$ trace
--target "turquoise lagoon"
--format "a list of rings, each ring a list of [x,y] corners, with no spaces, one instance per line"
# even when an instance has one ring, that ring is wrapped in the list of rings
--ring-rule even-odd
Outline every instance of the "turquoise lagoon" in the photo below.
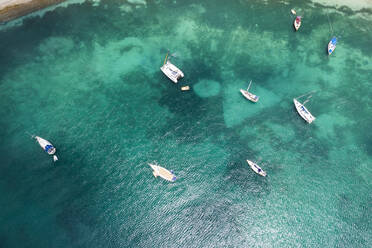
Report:
[[[113,1],[71,1],[46,13],[25,18],[20,21],[2,25],[0,33],[0,193],[0,247],[372,247],[372,96],[370,87],[372,75],[372,30],[371,5],[361,10],[321,5],[307,1],[133,1]],[[309,126],[295,112],[292,98],[316,90],[307,106],[317,119]],[[185,78],[175,85],[159,71],[168,49],[171,55],[171,61],[183,70]],[[154,161],[175,172],[179,180],[172,184],[154,177],[147,163]],[[55,164],[30,137],[30,133],[49,139],[56,147],[60,160]],[[252,79],[252,92],[260,96],[260,101],[254,104],[244,99],[238,90],[246,87]],[[269,173],[267,178],[258,177],[247,165],[246,159],[257,161]],[[304,17],[299,32],[294,32],[291,7]],[[332,56],[326,55],[326,47],[333,34],[339,38],[338,46]],[[182,92],[180,86],[191,85],[192,91]]]

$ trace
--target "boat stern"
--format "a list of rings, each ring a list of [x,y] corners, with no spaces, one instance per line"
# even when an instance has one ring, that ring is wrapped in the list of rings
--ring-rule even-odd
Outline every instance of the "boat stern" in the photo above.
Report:
[[[177,178],[176,177],[173,173],[173,176],[171,182],[175,182]]]
[[[163,73],[171,80],[175,83],[178,83],[178,79],[184,77],[184,75],[182,71],[174,65],[168,61],[160,68]]]
[[[49,155],[51,155],[55,154],[56,150],[53,146],[49,145],[48,144],[45,148],[45,149]]]
[[[328,46],[328,55],[331,55],[334,51],[336,47],[337,42],[337,38],[335,37],[333,37],[329,43]]]

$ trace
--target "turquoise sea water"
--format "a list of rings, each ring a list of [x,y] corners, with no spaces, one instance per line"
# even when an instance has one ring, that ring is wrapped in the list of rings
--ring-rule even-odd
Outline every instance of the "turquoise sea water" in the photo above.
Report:
[[[370,89],[372,74],[372,19],[364,18],[347,8],[336,9],[308,2],[248,1],[160,1],[114,1],[86,2],[56,9],[43,15],[24,19],[22,25],[1,29],[0,38],[0,247],[372,247],[372,94]],[[295,112],[292,98],[316,90],[307,106],[317,119],[309,126]],[[159,71],[168,50],[172,53],[171,61],[183,70],[185,77],[176,86]],[[147,163],[154,161],[175,172],[179,179],[173,184],[154,177]],[[39,135],[55,144],[60,161],[56,163],[31,139],[29,134]],[[261,97],[257,104],[250,103],[241,96],[239,89],[246,88],[250,80],[254,80],[250,90]],[[339,42],[334,54],[326,56],[326,47],[332,36],[327,13]],[[293,6],[303,18],[303,23],[297,34],[293,29],[290,11]],[[268,174],[268,178],[259,177],[247,166],[246,159],[255,160]],[[188,92],[179,91],[182,85],[190,85],[192,90]],[[364,10],[365,18],[372,12]]]

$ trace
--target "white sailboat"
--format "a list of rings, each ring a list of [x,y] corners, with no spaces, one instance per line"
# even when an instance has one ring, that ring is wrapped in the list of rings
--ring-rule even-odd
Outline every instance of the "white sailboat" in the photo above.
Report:
[[[334,51],[336,47],[337,43],[337,38],[335,37],[333,37],[328,44],[328,55],[331,55]]]
[[[294,22],[294,24],[293,24],[296,31],[300,28],[301,24],[301,16],[297,16]]]
[[[168,53],[165,58],[163,66],[160,68],[163,73],[171,80],[175,83],[177,83],[179,78],[185,77],[182,71],[170,62],[167,58],[168,58]]]
[[[251,85],[252,81],[253,80],[251,80],[247,89],[247,90],[240,89],[240,91],[244,97],[253,102],[257,102],[259,100],[259,96],[253,94],[249,92],[249,89]]]
[[[295,106],[298,113],[304,120],[310,124],[311,123],[316,119],[309,111],[304,105],[307,103],[312,96],[311,95],[302,103],[301,103],[295,98],[293,99],[294,103]],[[297,98],[300,98],[306,95],[306,94],[299,97]]]
[[[50,142],[38,136],[34,136],[34,137],[37,141],[43,150],[47,152],[49,155],[53,155],[53,160],[56,161],[58,160],[58,157],[55,155],[56,149]]]
[[[249,160],[247,160],[247,162],[253,171],[254,171],[258,174],[265,177],[268,174],[260,168],[257,164]]]
[[[331,55],[334,51],[336,47],[337,43],[337,39],[334,35],[331,40],[330,40],[328,44],[327,51],[328,55]],[[326,12],[327,14],[329,25],[330,29],[332,34],[334,34],[334,32],[329,16],[328,12]]]
[[[148,163],[148,164],[153,170],[153,174],[155,177],[159,176],[164,179],[168,181],[172,182],[176,181],[176,177],[173,172],[174,171],[170,171],[156,164],[154,164]]]

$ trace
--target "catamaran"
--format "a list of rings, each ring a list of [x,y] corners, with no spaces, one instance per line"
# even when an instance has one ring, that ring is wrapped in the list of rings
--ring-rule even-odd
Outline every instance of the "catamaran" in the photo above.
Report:
[[[257,164],[249,160],[247,160],[247,162],[253,171],[254,171],[258,174],[265,177],[268,174],[260,168]]]
[[[56,149],[50,142],[38,136],[34,136],[34,137],[37,141],[43,150],[47,152],[49,155],[53,155],[53,160],[56,161],[58,160],[58,157],[55,155]]]
[[[168,54],[167,54],[162,67],[160,68],[163,73],[171,80],[175,83],[177,83],[179,78],[185,77],[182,71],[170,62],[167,58],[168,58]]]
[[[303,102],[305,103],[301,103],[295,98],[293,99],[294,103],[295,106],[298,113],[304,120],[310,124],[311,123],[316,119],[308,110],[304,105],[307,103],[312,96],[311,95]],[[306,94],[299,97],[297,98],[300,98],[306,95],[308,94]]]
[[[297,16],[294,22],[294,27],[296,31],[300,28],[301,24],[301,16]]]
[[[333,37],[329,43],[328,46],[328,55],[332,54],[336,47],[337,42],[337,38],[335,37]]]
[[[176,177],[173,172],[174,171],[170,171],[156,164],[154,164],[148,163],[148,164],[153,170],[153,174],[155,177],[159,176],[164,179],[168,181],[172,182],[176,181]]]
[[[259,96],[253,94],[249,92],[249,89],[251,85],[252,81],[253,80],[251,80],[247,89],[247,90],[240,89],[240,91],[244,97],[253,102],[257,102],[259,100]]]

